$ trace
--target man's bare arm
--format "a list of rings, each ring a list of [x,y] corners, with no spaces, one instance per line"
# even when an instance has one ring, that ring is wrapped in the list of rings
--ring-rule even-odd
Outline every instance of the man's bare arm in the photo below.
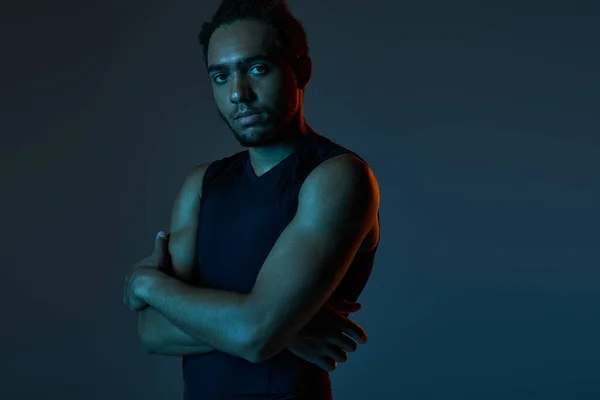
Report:
[[[203,355],[216,350],[212,347],[188,335],[175,326],[157,311],[149,306],[147,308],[138,312],[138,330],[144,348],[147,353],[152,354],[172,356]]]
[[[204,164],[195,168],[187,177],[173,207],[171,222],[171,232],[168,244],[172,271],[169,271],[171,276],[190,285],[198,285],[196,272],[198,265],[196,254],[196,242],[202,181],[206,170],[209,164]],[[147,308],[138,312],[138,335],[146,351],[151,354],[169,355],[177,356],[206,354],[215,350],[213,347],[189,335],[174,325],[159,312],[151,307]]]
[[[377,220],[379,193],[376,181],[367,165],[353,156],[340,156],[325,162],[313,171],[305,181],[300,192],[298,210],[294,218],[279,238],[261,269],[252,293],[246,294],[195,287],[162,274],[148,273],[133,281],[133,291],[139,298],[148,303],[185,332],[198,339],[205,341],[220,351],[247,359],[252,362],[260,362],[276,354],[291,343],[296,334],[317,312],[335,290],[358,251],[362,242]],[[361,333],[352,331],[352,335],[364,342]]]
[[[260,361],[270,358],[279,352],[318,311],[330,297],[345,275],[368,235],[378,222],[378,212],[380,199],[377,181],[368,165],[351,153],[327,160],[309,174],[302,186],[298,198],[298,209],[293,219],[280,236],[261,268],[247,303],[257,322],[258,327],[252,342],[255,357]],[[351,335],[362,343],[367,339],[357,331],[351,331]]]

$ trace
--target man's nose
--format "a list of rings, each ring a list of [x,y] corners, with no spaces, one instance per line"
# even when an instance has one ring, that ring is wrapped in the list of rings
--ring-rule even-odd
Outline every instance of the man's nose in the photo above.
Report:
[[[252,90],[251,83],[246,75],[237,73],[231,76],[230,79],[231,84],[230,87],[230,101],[233,103],[238,103],[249,102],[253,100],[254,94]]]

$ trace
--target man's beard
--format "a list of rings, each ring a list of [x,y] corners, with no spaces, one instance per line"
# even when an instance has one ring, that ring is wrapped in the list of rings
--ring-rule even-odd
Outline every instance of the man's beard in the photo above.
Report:
[[[253,131],[250,133],[241,133],[235,130],[228,119],[220,112],[219,113],[221,118],[229,128],[232,132],[235,138],[241,146],[246,148],[251,147],[260,147],[270,145],[277,142],[278,137],[276,129],[261,131]]]

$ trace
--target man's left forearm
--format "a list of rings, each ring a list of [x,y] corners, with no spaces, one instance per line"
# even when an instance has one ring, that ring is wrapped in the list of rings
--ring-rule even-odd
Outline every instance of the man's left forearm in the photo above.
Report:
[[[239,293],[195,287],[166,276],[159,279],[151,279],[140,282],[134,289],[135,295],[147,303],[162,314],[176,326],[189,335],[211,346],[220,351],[254,362],[258,360],[254,343],[257,336],[258,325],[252,313],[247,306],[248,295]]]
[[[138,326],[138,335],[145,350],[150,354],[169,355],[174,356],[201,355],[216,351],[213,347],[196,339],[184,332],[161,314],[159,311],[151,307],[147,307],[137,312]]]

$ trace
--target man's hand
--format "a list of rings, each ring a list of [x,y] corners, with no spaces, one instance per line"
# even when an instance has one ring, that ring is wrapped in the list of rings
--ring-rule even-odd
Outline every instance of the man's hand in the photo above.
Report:
[[[357,343],[364,344],[367,340],[367,334],[363,328],[349,319],[346,315],[360,310],[362,306],[358,303],[343,301],[327,302],[310,323],[301,330],[292,344],[287,349],[295,355],[318,366],[327,371],[333,371],[337,366],[339,362],[345,362],[348,358],[348,352],[353,352],[359,347]]]
[[[161,271],[167,273],[171,270],[171,264],[168,249],[168,234],[161,231],[156,235],[154,252],[151,255],[140,260],[133,265],[131,273],[125,277],[124,294],[123,300],[126,306],[133,311],[138,311],[145,308],[149,305],[137,297],[134,292],[136,282],[140,276],[158,272]],[[152,269],[156,271],[143,271],[146,269]]]
[[[333,300],[326,303],[322,308],[300,332],[291,345],[286,348],[300,358],[317,365],[327,371],[333,371],[337,366],[339,362],[345,362],[348,358],[348,352],[354,352],[357,348],[359,343],[366,343],[367,335],[363,328],[349,319],[346,315],[359,311],[361,304],[342,300]],[[155,248],[152,254],[135,263],[130,274],[125,278],[124,297],[124,303],[133,311],[140,311],[149,305],[134,294],[140,290],[148,290],[139,288],[147,285],[154,280],[164,278],[170,274],[172,267],[168,249],[169,235],[159,231],[155,241]]]

